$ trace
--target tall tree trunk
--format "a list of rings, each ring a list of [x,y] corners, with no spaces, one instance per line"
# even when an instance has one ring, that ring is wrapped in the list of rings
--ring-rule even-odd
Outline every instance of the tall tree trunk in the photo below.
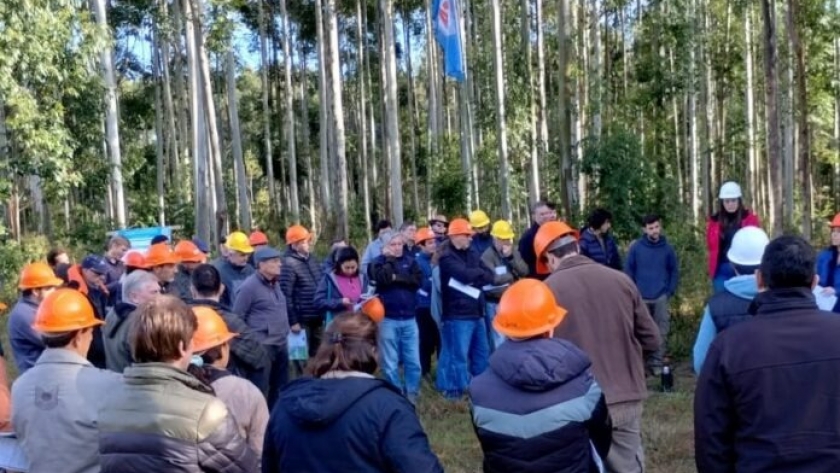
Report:
[[[201,91],[201,72],[199,63],[196,36],[192,19],[190,0],[183,0],[182,4],[185,20],[185,35],[188,63],[188,71],[192,140],[192,154],[194,163],[195,207],[196,235],[206,241],[211,241],[210,213],[209,206],[207,179],[208,164],[205,116],[203,98]]]
[[[330,158],[331,152],[330,147],[330,122],[328,105],[329,99],[329,91],[326,79],[327,72],[326,65],[325,36],[324,36],[322,0],[315,0],[318,65],[318,93],[320,106],[319,111],[319,162],[321,173],[321,191],[322,207],[328,215],[333,211],[333,200],[331,184],[331,163]]]
[[[122,163],[119,132],[119,117],[117,105],[117,90],[113,59],[113,49],[111,45],[111,35],[107,20],[105,0],[92,0],[92,6],[97,25],[108,39],[107,45],[100,50],[100,57],[102,76],[105,87],[105,114],[106,136],[110,161],[110,169],[111,184],[114,194],[114,212],[115,222],[118,228],[126,228],[126,208],[122,172]]]
[[[560,184],[565,218],[572,218],[575,201],[575,182],[573,173],[572,152],[572,111],[570,95],[570,87],[574,87],[569,81],[569,61],[568,52],[572,46],[570,35],[571,28],[570,19],[570,3],[565,0],[559,0],[557,7],[558,16],[557,21],[559,47],[558,48],[558,96],[557,100],[559,107],[558,117],[559,129],[557,133],[558,139],[558,148],[560,159],[561,177]],[[537,21],[537,28],[542,29],[541,25]]]
[[[507,142],[507,132],[505,118],[505,101],[502,26],[500,0],[491,0],[493,47],[494,88],[496,103],[496,127],[500,169],[501,203],[501,214],[506,220],[510,221],[512,217],[510,197],[510,183]]]
[[[380,16],[380,26],[383,40],[380,46],[380,54],[384,76],[383,92],[385,113],[384,119],[385,125],[387,154],[389,161],[391,194],[390,199],[390,208],[391,218],[395,226],[401,225],[403,220],[402,178],[401,163],[401,155],[397,87],[397,83],[393,13],[393,0],[379,0]]]
[[[338,208],[337,221],[340,238],[349,238],[348,189],[347,165],[345,151],[345,140],[344,117],[342,98],[340,60],[337,19],[336,0],[325,0],[324,17],[328,42],[325,50],[329,51],[328,57],[328,71],[327,75],[330,91],[329,98],[331,126],[333,133],[333,140],[330,151],[334,153],[338,180],[337,194]]]
[[[370,168],[368,148],[367,123],[368,98],[366,88],[366,70],[365,66],[366,56],[366,30],[363,21],[362,0],[356,0],[356,18],[357,56],[359,104],[358,111],[358,139],[360,143],[360,153],[363,203],[365,216],[365,235],[369,235],[369,230],[372,229],[370,183],[369,173]]]
[[[778,102],[777,47],[775,16],[775,0],[761,0],[762,15],[764,22],[764,69],[766,85],[765,90],[766,116],[766,129],[767,151],[770,180],[769,184],[770,190],[769,194],[770,198],[769,206],[772,210],[771,219],[773,236],[777,236],[783,233],[785,219],[781,192],[782,184],[782,166],[780,153],[781,147],[779,120],[777,106]]]
[[[531,204],[539,200],[540,188],[539,177],[540,179],[537,128],[537,107],[534,90],[533,67],[531,40],[530,0],[520,0],[520,12],[521,42],[523,69],[523,82],[527,85],[526,95],[529,107],[528,128],[528,141],[527,180],[529,199]]]
[[[290,44],[291,29],[289,17],[286,6],[286,0],[279,0],[283,31],[282,37],[284,58],[284,80],[285,88],[284,92],[285,102],[285,126],[286,150],[289,167],[290,210],[293,222],[298,222],[300,217],[299,212],[300,205],[298,187],[298,178],[295,131],[294,96],[291,76],[292,64],[292,56]]]
[[[754,67],[752,47],[752,33],[751,12],[749,7],[746,7],[744,12],[745,20],[745,50],[746,88],[746,105],[745,115],[747,131],[747,147],[748,159],[747,186],[753,205],[758,205],[759,187],[759,170],[758,155],[756,151],[756,134],[754,118],[755,114],[754,98],[755,94],[754,89]]]
[[[412,205],[415,215],[420,215],[419,189],[417,167],[417,140],[416,136],[418,136],[415,95],[412,56],[411,29],[410,20],[410,12],[408,8],[404,8],[402,18],[405,47],[404,54],[406,58],[406,69],[408,81],[408,110],[410,129],[409,137],[412,186]]]
[[[308,84],[308,77],[307,58],[303,48],[301,48],[300,55],[300,69],[299,73],[300,91],[301,123],[301,138],[302,152],[305,158],[307,173],[307,202],[309,209],[309,222],[314,230],[318,226],[318,220],[316,217],[316,194],[314,182],[314,168],[312,162],[312,155],[310,143],[309,93]]]
[[[807,80],[806,55],[805,46],[801,40],[797,26],[799,20],[798,5],[795,0],[789,0],[787,15],[788,31],[796,60],[796,81],[797,113],[799,136],[799,181],[802,186],[802,229],[803,237],[807,240],[811,240],[812,224],[812,192],[811,185],[810,140],[810,127],[808,118],[809,108]]]
[[[182,169],[187,168],[183,173],[183,181],[188,184],[183,191],[184,202],[192,203],[193,192],[196,188],[192,182],[189,167],[194,165],[194,158],[190,153],[194,146],[191,142],[192,135],[188,127],[189,123],[188,116],[190,106],[187,88],[188,74],[184,70],[184,59],[187,55],[183,52],[180,38],[181,33],[184,29],[182,19],[183,15],[181,1],[173,1],[172,20],[173,31],[177,32],[178,36],[171,39],[174,51],[173,73],[171,79],[175,86],[174,105],[176,111],[179,138],[180,160],[174,163],[173,182],[182,182],[178,177],[182,173]],[[163,44],[163,53],[164,59],[168,57],[169,40]],[[168,59],[164,64],[164,75],[168,70]],[[165,8],[165,1],[161,8]]]
[[[152,50],[152,76],[154,81],[155,109],[156,163],[156,184],[157,190],[158,224],[164,227],[166,223],[165,216],[165,199],[166,193],[165,189],[166,161],[164,147],[164,121],[163,116],[166,112],[163,109],[163,95],[161,83],[159,49],[156,46],[157,41],[153,41]],[[174,136],[174,130],[170,129],[170,136]],[[155,39],[159,33],[155,31]]]
[[[697,117],[697,94],[695,85],[697,81],[696,69],[697,51],[696,39],[694,39],[689,51],[688,96],[688,131],[690,144],[689,149],[689,157],[691,169],[691,205],[695,223],[700,222],[703,204],[700,196],[701,192],[700,183],[702,169],[698,143],[699,139]],[[693,31],[697,33],[697,0],[691,0],[690,15]]]
[[[265,6],[264,1],[260,1],[258,6],[261,66],[261,77],[263,124],[263,138],[268,186],[271,214],[277,215],[279,201],[275,183],[273,160],[273,151],[271,119],[272,115],[269,102],[270,87],[269,76],[270,61],[268,53],[266,26],[268,20],[264,12]]]
[[[253,228],[251,217],[251,208],[246,185],[247,180],[242,143],[238,106],[238,100],[236,90],[235,61],[233,49],[229,49],[226,53],[226,76],[228,99],[228,107],[232,150],[235,172],[238,183],[237,190],[239,214],[238,228],[247,229]]]

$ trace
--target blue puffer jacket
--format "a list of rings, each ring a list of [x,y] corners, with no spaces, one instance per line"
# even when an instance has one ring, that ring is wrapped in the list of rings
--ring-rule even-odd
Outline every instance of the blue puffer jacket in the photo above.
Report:
[[[286,385],[272,411],[266,433],[262,462],[262,473],[331,473],[341,471],[363,473],[407,472],[418,473],[444,472],[436,456],[431,450],[426,436],[412,406],[396,389],[386,382],[362,373],[336,372],[336,376],[330,379],[300,378]]]
[[[385,317],[390,319],[403,320],[414,318],[416,314],[416,292],[421,287],[423,280],[423,274],[418,264],[411,255],[405,254],[398,258],[381,255],[374,260],[369,267],[370,279],[374,282],[376,292],[380,297],[385,308]]]
[[[450,286],[450,280],[454,279],[460,283],[474,288],[480,291],[483,286],[492,284],[494,280],[494,273],[482,263],[480,254],[473,249],[459,250],[448,244],[448,248],[444,249],[439,261],[442,303],[442,319],[470,319],[483,317],[484,311],[482,296],[474,298],[463,292]]]
[[[598,238],[590,228],[586,228],[581,234],[579,243],[580,247],[580,253],[599,263],[620,271],[623,270],[621,259],[616,242],[611,234],[606,234],[603,241],[604,245],[602,246]]]
[[[323,319],[324,315],[316,303],[315,296],[318,285],[322,277],[320,264],[313,255],[302,255],[289,248],[284,255],[282,272],[280,278],[280,286],[287,300],[289,322],[290,326],[298,323],[305,319]]]
[[[610,446],[612,429],[603,393],[590,371],[591,363],[587,356],[571,342],[555,338],[509,341],[501,345],[491,356],[488,370],[473,379],[470,385],[473,420],[484,454],[484,473],[526,472],[531,473],[552,472],[584,473],[597,472],[591,445],[601,458],[605,458]]]

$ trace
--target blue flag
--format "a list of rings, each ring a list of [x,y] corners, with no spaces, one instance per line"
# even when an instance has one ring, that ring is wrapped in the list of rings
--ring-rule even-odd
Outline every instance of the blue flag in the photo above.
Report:
[[[432,15],[435,32],[435,36],[443,51],[444,57],[445,74],[460,82],[464,80],[465,74],[462,58],[462,48],[460,34],[460,13],[457,0],[434,0],[432,7]]]

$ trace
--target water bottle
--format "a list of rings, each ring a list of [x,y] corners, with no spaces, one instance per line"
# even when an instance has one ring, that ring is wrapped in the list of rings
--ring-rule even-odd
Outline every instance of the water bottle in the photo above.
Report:
[[[674,381],[673,374],[669,365],[665,364],[662,368],[661,375],[661,384],[660,388],[661,392],[672,392],[674,388]]]

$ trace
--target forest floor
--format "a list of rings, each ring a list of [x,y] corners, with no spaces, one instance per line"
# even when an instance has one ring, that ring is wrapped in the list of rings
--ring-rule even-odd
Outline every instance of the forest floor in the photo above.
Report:
[[[682,363],[674,366],[675,380],[675,391],[670,393],[658,393],[659,379],[647,378],[650,396],[646,402],[643,417],[643,443],[645,450],[647,473],[694,473],[693,410],[693,398],[695,386],[695,379],[689,363]],[[437,454],[448,473],[472,473],[481,472],[482,452],[470,421],[469,405],[466,401],[452,402],[444,400],[428,383],[424,383],[424,389],[418,404],[418,413],[431,442],[432,449]]]

